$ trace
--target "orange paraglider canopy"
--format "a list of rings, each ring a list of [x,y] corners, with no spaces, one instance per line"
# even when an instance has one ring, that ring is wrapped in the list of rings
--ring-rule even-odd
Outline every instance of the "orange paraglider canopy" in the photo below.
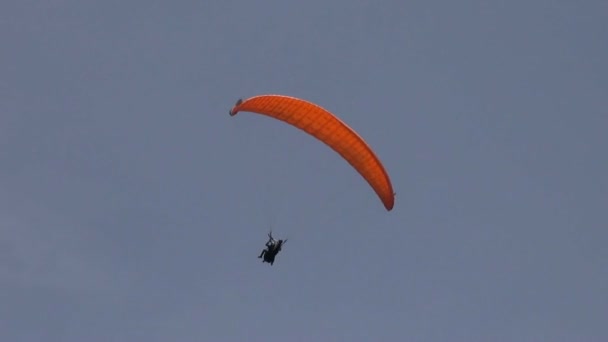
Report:
[[[240,111],[252,112],[268,116],[285,122],[306,132],[326,144],[339,154],[366,180],[376,193],[388,211],[394,207],[394,193],[390,179],[379,159],[368,145],[355,131],[334,115],[325,109],[313,103],[297,98],[280,95],[260,95],[245,100],[239,99],[229,113],[232,117]]]

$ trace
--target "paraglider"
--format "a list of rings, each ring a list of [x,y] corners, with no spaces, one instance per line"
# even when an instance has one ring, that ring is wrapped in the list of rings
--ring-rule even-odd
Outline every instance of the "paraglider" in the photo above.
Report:
[[[268,233],[269,240],[265,245],[266,247],[257,258],[263,258],[263,263],[266,262],[271,264],[269,265],[273,265],[276,255],[281,251],[283,244],[287,242],[287,239],[283,240],[282,239],[276,240],[272,237],[272,232]]]
[[[241,111],[246,111],[261,114],[287,123],[306,132],[327,145],[340,155],[363,177],[375,192],[388,212],[393,209],[394,203],[394,193],[390,179],[384,167],[374,152],[362,138],[351,128],[336,116],[318,105],[298,98],[281,95],[259,95],[245,100],[239,99],[229,113],[232,117]]]

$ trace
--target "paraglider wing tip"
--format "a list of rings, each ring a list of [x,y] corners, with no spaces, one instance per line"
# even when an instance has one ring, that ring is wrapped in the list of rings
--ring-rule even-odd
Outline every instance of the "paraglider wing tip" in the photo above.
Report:
[[[394,205],[394,197],[396,197],[396,192],[393,192],[393,199],[389,200],[391,201],[387,203],[385,203],[385,207],[387,211],[391,211],[393,209]]]
[[[241,103],[242,105],[243,100],[242,99],[238,99],[235,104],[233,108],[229,111],[230,116],[233,116],[237,114],[238,112],[237,108]]]

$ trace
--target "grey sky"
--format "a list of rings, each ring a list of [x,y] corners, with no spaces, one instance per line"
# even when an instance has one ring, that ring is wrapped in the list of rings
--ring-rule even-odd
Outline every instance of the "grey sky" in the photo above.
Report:
[[[0,341],[606,341],[608,309],[608,213],[608,109],[607,1],[301,1],[5,1],[0,3]],[[394,211],[387,212],[366,183],[331,150],[294,128],[247,112],[231,118],[227,112],[238,98],[268,93],[286,94],[314,101],[341,117],[371,144],[389,171],[397,196]],[[271,225],[276,236],[291,239],[272,268],[256,259]]]

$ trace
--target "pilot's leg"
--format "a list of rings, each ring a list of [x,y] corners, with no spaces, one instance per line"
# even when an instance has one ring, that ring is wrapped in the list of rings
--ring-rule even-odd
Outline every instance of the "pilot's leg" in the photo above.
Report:
[[[266,250],[262,250],[261,254],[257,257],[259,258],[262,258],[266,252]]]

